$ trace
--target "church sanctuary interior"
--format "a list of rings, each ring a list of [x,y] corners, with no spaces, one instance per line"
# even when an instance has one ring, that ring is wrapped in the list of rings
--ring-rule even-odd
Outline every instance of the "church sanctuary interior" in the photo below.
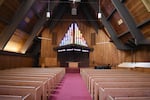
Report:
[[[0,0],[0,100],[150,100],[150,0]]]

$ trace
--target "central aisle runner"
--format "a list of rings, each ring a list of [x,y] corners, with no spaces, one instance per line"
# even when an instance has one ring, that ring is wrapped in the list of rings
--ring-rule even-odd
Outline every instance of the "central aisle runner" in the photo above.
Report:
[[[62,82],[59,87],[58,89],[57,87],[55,94],[48,100],[92,100],[90,95],[83,80],[82,79],[79,73],[67,73],[62,81]]]

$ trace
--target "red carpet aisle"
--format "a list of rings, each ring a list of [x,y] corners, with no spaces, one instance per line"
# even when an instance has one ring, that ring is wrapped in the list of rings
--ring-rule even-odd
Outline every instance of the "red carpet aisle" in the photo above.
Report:
[[[56,90],[54,94],[52,94],[54,95],[50,97],[49,100],[92,100],[84,82],[81,77],[79,73],[67,73],[57,89]]]

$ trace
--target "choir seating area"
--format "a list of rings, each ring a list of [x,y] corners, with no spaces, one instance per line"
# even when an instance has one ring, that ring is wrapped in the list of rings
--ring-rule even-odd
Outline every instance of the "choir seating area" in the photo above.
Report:
[[[64,76],[65,74],[65,69],[63,68],[15,68],[17,69],[13,69],[1,70],[0,73],[0,100],[48,100],[48,97],[50,97],[53,91],[59,83]]]
[[[91,69],[80,69],[80,73],[83,79],[84,80],[89,91],[93,100],[150,100],[150,73],[145,73],[131,70],[127,69],[105,69],[101,70]]]

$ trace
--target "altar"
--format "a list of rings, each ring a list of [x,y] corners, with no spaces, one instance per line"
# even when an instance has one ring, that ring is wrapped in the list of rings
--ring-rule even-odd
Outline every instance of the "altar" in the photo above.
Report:
[[[79,64],[79,62],[68,62],[68,67],[71,68],[78,68]]]

